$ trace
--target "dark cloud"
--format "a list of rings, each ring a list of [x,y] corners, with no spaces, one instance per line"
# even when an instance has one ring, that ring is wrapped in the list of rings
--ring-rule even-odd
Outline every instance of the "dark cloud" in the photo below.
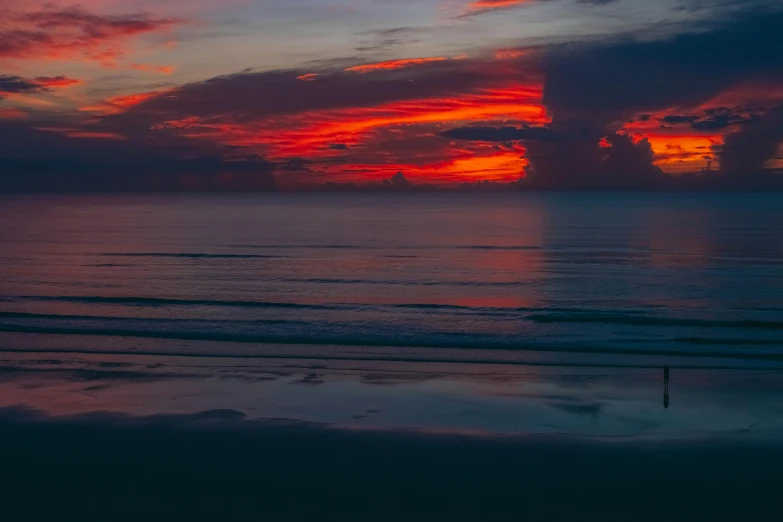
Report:
[[[318,110],[373,106],[382,103],[417,98],[454,95],[468,92],[486,84],[492,73],[485,64],[456,60],[437,62],[411,68],[376,72],[364,75],[329,72],[319,74],[316,81],[304,82],[296,78],[314,71],[274,71],[255,73],[250,72],[220,77],[183,86],[170,95],[154,97],[128,111],[127,117],[139,116],[144,113],[176,117],[187,115],[204,117],[214,115],[237,114],[248,119]]]
[[[685,115],[671,115],[660,118],[659,121],[669,124],[692,123],[699,118],[697,116]]]
[[[536,127],[524,126],[519,128],[510,126],[497,128],[497,127],[476,126],[474,127],[465,127],[449,130],[441,133],[440,135],[451,139],[462,140],[497,142],[524,141],[563,141],[564,135],[544,127]]]
[[[522,185],[529,188],[542,189],[594,190],[611,189],[628,189],[639,190],[663,188],[668,185],[669,177],[653,164],[654,155],[648,141],[644,139],[635,143],[626,135],[612,134],[604,138],[605,147],[599,147],[595,139],[583,139],[576,134],[576,138],[561,143],[543,142],[529,142],[527,146],[531,167]]]
[[[426,28],[405,26],[360,32],[358,35],[361,43],[354,48],[355,51],[360,52],[387,51],[390,47],[402,44],[410,44],[420,42],[418,35],[432,31],[432,28]]]
[[[176,18],[156,18],[144,13],[123,15],[98,15],[80,7],[59,8],[58,6],[48,5],[38,11],[21,11],[5,10],[0,25],[0,57],[11,58],[56,59],[60,60],[83,57],[109,65],[123,55],[122,45],[124,41],[144,34],[167,30],[184,21]]]
[[[692,127],[697,130],[704,131],[710,131],[722,129],[736,122],[732,120],[731,116],[728,114],[721,114],[708,118],[693,122]]]
[[[767,75],[783,76],[783,43],[778,35],[783,21],[783,12],[776,10],[738,16],[711,30],[679,35],[659,41],[612,41],[582,47],[566,46],[548,53],[544,61],[544,71],[547,79],[545,103],[549,109],[563,117],[574,112],[581,114],[591,112],[606,115],[611,119],[626,113],[695,105],[738,83]]]
[[[152,140],[144,137],[135,137],[124,140],[95,138],[102,134],[102,129],[79,128],[80,132],[63,134],[57,126],[47,131],[32,126],[26,122],[0,121],[0,192],[103,192],[126,191],[182,191],[270,190],[275,188],[274,170],[276,165],[261,158],[252,156],[229,157],[207,144],[172,136]]]
[[[740,132],[727,135],[720,157],[722,173],[731,176],[743,176],[755,174],[762,170],[766,162],[775,156],[780,145],[783,141],[783,104],[770,111],[763,117],[746,124]]]
[[[25,78],[19,76],[5,75],[0,75],[0,100],[4,95],[19,93],[36,93],[49,92],[53,89],[67,87],[81,83],[79,80],[72,79],[65,76],[47,77]]]
[[[712,28],[655,41],[608,41],[596,44],[555,48],[544,56],[543,67],[546,79],[544,102],[554,119],[549,129],[567,136],[567,141],[562,145],[531,142],[527,148],[531,164],[530,186],[557,188],[667,188],[676,182],[671,177],[663,175],[653,164],[654,156],[646,140],[634,144],[629,138],[614,134],[617,126],[640,112],[695,107],[731,87],[755,79],[779,81],[783,86],[783,44],[779,36],[779,29],[783,23],[783,11],[748,12]],[[683,113],[660,119],[666,124],[690,124],[696,131],[715,130],[736,123],[747,123],[747,117],[716,111],[701,117]],[[732,149],[746,147],[747,154],[730,153],[737,163],[754,168],[764,164],[774,151],[774,138],[767,136],[764,147],[749,144],[750,139],[730,138]],[[597,142],[608,132],[610,147],[600,147]],[[761,155],[754,161],[749,161],[748,155]]]
[[[37,84],[32,80],[26,79],[18,76],[0,75],[0,99],[2,99],[3,95],[18,93],[41,91],[42,89],[41,85]]]
[[[705,109],[701,115],[696,114],[686,115],[669,115],[659,118],[660,122],[664,123],[663,128],[668,128],[673,125],[680,125],[687,124],[692,128],[698,131],[707,132],[720,130],[732,125],[743,124],[759,119],[758,115],[752,114],[750,110],[746,107],[739,107],[732,109],[724,107]],[[746,117],[745,113],[749,113]]]
[[[758,115],[752,114],[746,117],[740,114],[734,114],[729,111],[718,113],[714,111],[708,111],[706,116],[693,122],[691,126],[696,130],[703,131],[714,131],[723,129],[731,125],[750,123],[759,119]]]

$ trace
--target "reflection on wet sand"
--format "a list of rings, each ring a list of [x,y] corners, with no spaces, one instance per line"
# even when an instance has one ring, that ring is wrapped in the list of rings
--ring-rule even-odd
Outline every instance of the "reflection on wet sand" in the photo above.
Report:
[[[396,363],[357,361],[254,360],[135,356],[78,356],[74,354],[4,354],[0,354],[0,408],[23,407],[54,416],[84,415],[100,411],[134,416],[165,415],[190,415],[213,410],[233,410],[250,419],[286,419],[354,427],[531,434],[564,434],[606,437],[679,437],[689,434],[707,435],[723,433],[765,435],[783,432],[783,410],[778,406],[783,387],[780,371],[704,370],[677,367],[678,407],[672,411],[660,409],[660,368],[620,368],[593,366],[506,366],[474,364]],[[669,408],[669,365],[664,366],[664,408]]]

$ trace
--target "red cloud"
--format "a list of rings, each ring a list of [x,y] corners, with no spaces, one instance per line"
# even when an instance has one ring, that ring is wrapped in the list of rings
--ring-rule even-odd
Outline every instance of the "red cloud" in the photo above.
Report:
[[[0,99],[10,96],[22,96],[28,94],[33,94],[50,92],[53,88],[65,88],[82,83],[81,80],[72,79],[64,76],[50,77],[25,78],[17,76],[0,75]]]
[[[33,80],[34,83],[44,88],[50,89],[55,88],[65,88],[74,86],[83,83],[82,80],[75,79],[62,76],[58,76],[56,77],[38,77]]]
[[[114,15],[97,15],[79,7],[61,8],[48,6],[36,11],[5,11],[0,22],[0,58],[70,60],[85,59],[99,62],[105,66],[113,66],[125,53],[124,47],[128,41],[145,34],[166,31],[183,22],[176,18],[156,18],[146,14]]]
[[[123,112],[150,99],[170,92],[172,90],[162,90],[158,91],[152,91],[112,97],[107,100],[100,105],[88,106],[81,107],[79,110],[87,112],[101,112],[105,114],[115,114]]]
[[[356,66],[345,69],[345,71],[363,73],[365,73],[382,70],[390,70],[408,67],[421,64],[446,61],[449,58],[441,57],[432,57],[430,58],[421,58],[393,60]]]
[[[58,133],[70,138],[97,139],[126,140],[126,137],[114,132],[86,131],[80,129],[65,127],[36,127],[37,130],[41,131]]]
[[[549,119],[542,104],[543,88],[538,83],[527,84],[509,83],[460,95],[396,101],[361,107],[305,111],[288,115],[284,118],[262,118],[250,121],[238,121],[230,116],[202,117],[191,116],[158,124],[153,128],[170,130],[187,137],[255,150],[273,160],[284,161],[296,158],[306,161],[318,161],[322,166],[316,168],[329,174],[330,179],[356,180],[388,177],[400,169],[420,179],[430,179],[443,183],[476,178],[502,180],[518,179],[528,163],[522,156],[524,149],[499,150],[491,146],[469,151],[434,135],[442,122],[513,121],[541,124],[548,123]],[[434,140],[437,150],[417,151],[406,140],[422,142]],[[393,142],[400,140],[399,150],[394,150]]]
[[[28,114],[21,110],[13,108],[8,108],[4,109],[0,109],[0,120],[23,120],[28,118]]]

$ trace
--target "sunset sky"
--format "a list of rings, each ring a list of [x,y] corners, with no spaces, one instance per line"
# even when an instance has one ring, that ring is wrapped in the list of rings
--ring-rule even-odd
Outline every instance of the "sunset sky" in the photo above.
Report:
[[[453,184],[468,181],[514,181],[524,177],[538,188],[649,187],[673,176],[708,170],[703,176],[780,175],[783,134],[783,7],[778,0],[93,0],[0,0],[0,190],[78,190],[125,188],[258,188],[272,175],[278,186],[305,187],[330,181],[379,182],[401,170],[414,183]]]

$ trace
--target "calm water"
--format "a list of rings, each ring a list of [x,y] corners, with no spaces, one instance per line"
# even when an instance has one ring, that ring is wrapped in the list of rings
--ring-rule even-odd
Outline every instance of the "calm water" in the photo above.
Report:
[[[531,194],[527,195],[328,195],[118,196],[21,197],[0,199],[0,348],[7,350],[60,350],[96,352],[226,355],[261,357],[511,362],[547,359],[567,361],[593,353],[619,366],[634,357],[662,354],[723,358],[733,362],[775,365],[783,358],[783,197],[776,195]]]

